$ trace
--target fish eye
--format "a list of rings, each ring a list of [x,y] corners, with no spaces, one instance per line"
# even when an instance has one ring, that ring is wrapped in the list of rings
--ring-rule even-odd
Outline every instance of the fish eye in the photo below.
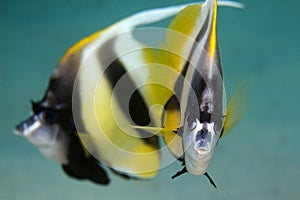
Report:
[[[223,121],[221,120],[216,120],[214,124],[213,125],[212,129],[215,134],[220,134],[223,128]]]
[[[197,124],[196,121],[193,121],[193,123],[192,121],[190,125],[189,123],[189,130],[192,131],[196,128]]]
[[[189,115],[187,118],[187,123],[190,131],[192,131],[196,128],[197,124],[196,121],[196,117],[193,115]]]
[[[40,119],[46,123],[51,124],[55,123],[57,120],[56,114],[50,111],[44,111],[39,114]]]
[[[217,126],[219,125],[214,125],[213,127],[213,131],[211,131],[215,134],[221,134],[222,130],[222,127]]]

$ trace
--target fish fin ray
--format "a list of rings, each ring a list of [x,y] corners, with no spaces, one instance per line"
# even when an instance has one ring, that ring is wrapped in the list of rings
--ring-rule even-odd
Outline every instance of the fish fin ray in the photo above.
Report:
[[[245,84],[243,83],[241,83],[236,89],[233,94],[228,104],[225,116],[224,124],[224,128],[222,136],[223,137],[238,123],[244,114],[245,112],[245,103],[246,99]]]

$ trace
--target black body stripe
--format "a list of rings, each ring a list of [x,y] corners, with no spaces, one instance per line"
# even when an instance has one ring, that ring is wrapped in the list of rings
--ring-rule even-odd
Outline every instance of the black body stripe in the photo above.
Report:
[[[198,42],[202,39],[205,34],[208,27],[209,21],[209,15],[207,15],[207,16],[200,31],[195,40]]]
[[[125,80],[124,84],[118,84],[118,90],[114,94],[120,108],[125,115],[129,112],[130,116],[127,116],[129,120],[132,119],[133,123],[139,126],[152,126],[151,119],[149,115],[148,108],[142,96],[139,92],[135,84],[129,75],[128,75],[121,81]],[[104,75],[108,80],[111,87],[112,93],[116,85],[122,76],[126,75],[127,70],[121,61],[118,59],[113,60],[108,66],[103,63],[100,56],[99,59],[100,66],[107,67],[100,70],[103,71],[104,69]],[[158,149],[158,140],[157,136],[153,136],[152,134],[147,132],[143,130],[134,130],[137,131],[145,143],[149,144],[154,147]],[[113,46],[114,41],[109,41],[105,54],[112,58],[118,58],[118,56],[115,56],[115,53],[111,47],[115,47]],[[128,96],[130,92],[133,92],[129,100],[129,106],[128,103]]]
[[[134,123],[140,126],[144,126],[148,125],[151,121],[151,119],[148,112],[147,106],[144,101],[138,90],[136,90],[134,82],[128,77],[127,75],[126,80],[123,85],[121,84],[117,86],[122,88],[118,88],[118,92],[114,93],[115,94],[119,104],[121,108],[125,114],[129,112],[130,116]],[[122,76],[126,74],[126,70],[122,63],[117,59],[118,60],[113,61],[107,68],[104,74],[107,79],[108,79],[112,89],[113,90],[117,83],[121,78]],[[127,99],[123,99],[128,97],[128,92],[131,92],[129,91],[134,91],[133,95],[131,96],[129,102],[129,106],[127,103]]]

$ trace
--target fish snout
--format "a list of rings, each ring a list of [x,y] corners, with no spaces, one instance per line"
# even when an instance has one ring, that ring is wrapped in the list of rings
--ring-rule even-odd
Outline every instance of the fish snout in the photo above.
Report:
[[[196,141],[196,148],[199,153],[202,154],[208,153],[210,150],[210,143],[211,137],[209,131],[206,129],[201,129],[196,135],[195,139]]]
[[[24,131],[26,127],[25,128],[25,124],[21,123],[17,125],[16,125],[14,129],[15,134],[18,135],[23,135]]]
[[[24,135],[27,129],[35,123],[36,119],[36,118],[33,114],[32,116],[25,120],[21,122],[17,125],[16,125],[14,130],[16,135]]]

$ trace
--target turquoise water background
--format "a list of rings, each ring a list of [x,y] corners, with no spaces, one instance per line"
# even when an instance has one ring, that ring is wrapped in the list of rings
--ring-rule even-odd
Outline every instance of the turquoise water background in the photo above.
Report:
[[[0,6],[0,138],[0,200],[51,200],[55,199],[80,200],[141,199],[145,200],[156,199],[172,200],[181,199],[206,199],[280,200],[284,199],[295,200],[300,199],[300,155],[299,135],[300,71],[300,1],[292,0],[278,1],[242,0],[246,7],[242,10],[220,7],[218,11],[218,33],[227,93],[230,95],[241,81],[247,80],[248,96],[247,113],[237,127],[219,143],[209,169],[219,189],[214,189],[203,176],[185,175],[174,180],[170,178],[181,167],[179,162],[161,170],[157,177],[149,181],[127,181],[111,174],[112,183],[108,186],[99,186],[87,181],[77,181],[66,176],[58,164],[44,158],[35,147],[22,138],[13,134],[13,126],[28,116],[30,111],[29,99],[41,99],[48,83],[48,79],[60,58],[69,47],[80,39],[123,18],[141,10],[188,2],[183,0],[163,0],[159,1],[139,0],[108,1],[100,0],[73,1],[69,0],[40,1],[2,0]]]

